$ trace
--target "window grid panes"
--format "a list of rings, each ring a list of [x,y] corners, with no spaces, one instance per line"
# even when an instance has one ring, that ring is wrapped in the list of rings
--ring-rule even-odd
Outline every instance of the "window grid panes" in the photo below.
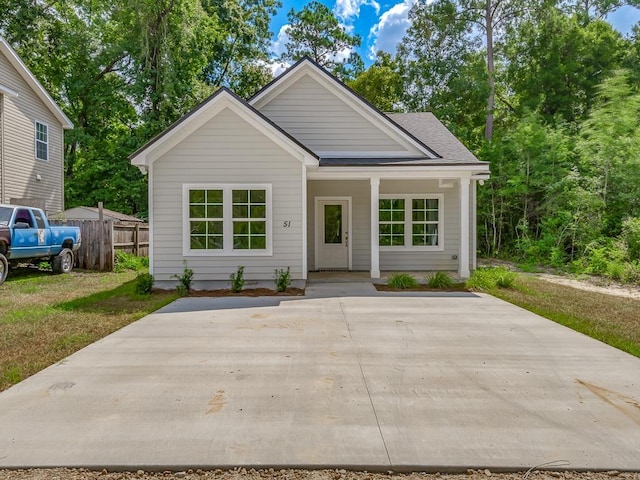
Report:
[[[406,243],[404,241],[405,231],[405,199],[379,199],[379,246],[402,246]]]
[[[412,246],[438,246],[439,207],[439,200],[431,198],[414,198],[412,201]]]
[[[216,250],[223,249],[224,245],[223,236],[223,190],[213,190],[199,189],[189,191],[189,212],[190,234],[190,248],[193,250]]]
[[[260,189],[234,190],[232,192],[233,241],[233,248],[240,250],[266,250],[266,190]]]
[[[36,122],[36,158],[47,161],[48,159],[48,126],[39,122]]]

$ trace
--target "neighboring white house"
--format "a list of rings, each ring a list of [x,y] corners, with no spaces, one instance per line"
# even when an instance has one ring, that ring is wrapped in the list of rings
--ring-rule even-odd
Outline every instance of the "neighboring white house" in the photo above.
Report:
[[[60,212],[64,209],[63,154],[64,129],[71,129],[73,125],[7,42],[0,36],[0,203],[17,203],[40,207],[46,210],[51,214]]]
[[[185,259],[199,282],[226,280],[242,264],[247,279],[273,280],[274,270],[290,267],[293,279],[306,279],[309,270],[350,270],[369,271],[372,278],[378,278],[381,271],[454,270],[466,278],[475,267],[476,233],[476,184],[489,177],[489,163],[481,162],[452,135],[431,113],[383,114],[310,59],[301,60],[246,102],[230,91],[223,88],[129,157],[131,161],[149,175],[150,268],[158,287],[175,285],[171,277],[183,271]]]

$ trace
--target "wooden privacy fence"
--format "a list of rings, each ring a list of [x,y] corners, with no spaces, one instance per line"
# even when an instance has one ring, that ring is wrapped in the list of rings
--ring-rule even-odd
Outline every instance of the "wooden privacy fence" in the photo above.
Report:
[[[115,251],[120,250],[139,256],[149,256],[149,228],[148,224],[116,223],[110,220],[64,220],[60,221],[51,221],[52,225],[79,226],[81,233],[81,246],[75,255],[75,268],[102,271],[112,271],[114,267]]]

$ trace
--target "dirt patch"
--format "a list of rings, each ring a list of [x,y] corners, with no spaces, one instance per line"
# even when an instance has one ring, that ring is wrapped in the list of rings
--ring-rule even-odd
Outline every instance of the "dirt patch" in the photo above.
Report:
[[[231,296],[250,297],[275,296],[304,296],[305,290],[303,289],[291,287],[282,292],[266,288],[256,288],[244,289],[239,292],[234,292],[230,289],[206,290],[192,290],[189,294],[190,297],[227,297]]]
[[[450,287],[442,288],[433,288],[426,285],[421,285],[416,288],[411,288],[401,289],[392,287],[388,285],[382,284],[374,284],[377,291],[396,292],[470,292],[471,290],[466,287],[464,283],[459,284],[455,284]]]
[[[391,472],[385,473],[362,472],[342,470],[315,470],[269,469],[259,470],[239,467],[233,470],[190,470],[178,472],[165,471],[155,472],[147,472],[140,470],[136,472],[123,472],[93,471],[81,469],[58,469],[0,470],[0,480],[54,480],[63,478],[67,480],[154,480],[160,478],[167,480],[185,479],[190,480],[359,480],[489,480],[556,480],[609,480],[613,479],[640,480],[640,473],[612,471],[608,472],[542,471],[507,473],[498,473],[487,470],[467,470],[466,474],[416,473],[400,474]]]
[[[605,285],[598,285],[597,283],[602,282],[602,279],[595,277],[591,277],[584,279],[575,279],[563,276],[545,273],[532,274],[538,278],[553,283],[563,285],[582,290],[629,298],[640,299],[640,288],[615,284]]]

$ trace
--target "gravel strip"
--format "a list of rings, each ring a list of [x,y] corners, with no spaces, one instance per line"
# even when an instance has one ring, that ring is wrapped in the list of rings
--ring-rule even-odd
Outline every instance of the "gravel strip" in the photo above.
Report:
[[[437,480],[488,480],[488,476],[493,480],[611,480],[615,479],[640,480],[640,472],[621,472],[615,471],[605,472],[539,471],[512,473],[494,473],[489,470],[468,470],[466,474],[415,473],[405,474],[389,473],[385,474],[339,470],[277,470],[271,469],[259,470],[239,468],[227,471],[217,470],[206,471],[200,470],[192,470],[177,472],[147,472],[140,470],[136,472],[124,472],[92,471],[84,469],[73,469],[58,468],[48,469],[0,470],[0,480],[150,480],[154,479],[175,480],[275,480]]]

